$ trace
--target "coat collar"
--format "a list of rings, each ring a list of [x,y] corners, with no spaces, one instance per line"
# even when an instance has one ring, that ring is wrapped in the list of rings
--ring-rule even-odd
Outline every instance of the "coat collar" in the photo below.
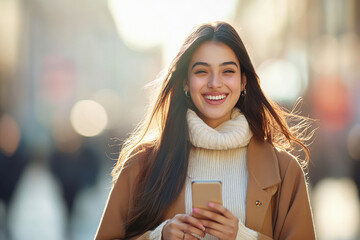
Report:
[[[275,153],[274,148],[271,144],[264,141],[257,140],[254,136],[250,141],[248,148],[247,165],[249,177],[251,176],[257,184],[259,188],[264,189],[273,186],[277,184],[281,181],[279,170],[278,161]]]

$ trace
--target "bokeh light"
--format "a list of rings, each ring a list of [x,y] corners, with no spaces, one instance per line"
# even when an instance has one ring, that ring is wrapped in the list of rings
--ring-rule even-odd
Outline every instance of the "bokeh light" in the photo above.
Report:
[[[304,89],[305,84],[297,68],[293,64],[288,61],[282,60],[268,60],[259,66],[258,71],[261,83],[265,93],[275,100],[281,102],[295,102],[298,97],[300,96]]]
[[[357,196],[358,196],[356,187],[353,181],[347,178],[339,179],[333,179],[327,178],[318,183],[313,192],[313,207],[317,210],[313,213],[319,239],[333,240],[342,239],[355,239],[355,238],[359,224],[359,205]]]
[[[81,100],[75,104],[71,111],[70,120],[71,118],[71,123],[76,132],[83,136],[90,137],[95,136],[101,133],[105,128],[107,124],[108,120],[107,114],[103,106],[96,102],[91,100]]]

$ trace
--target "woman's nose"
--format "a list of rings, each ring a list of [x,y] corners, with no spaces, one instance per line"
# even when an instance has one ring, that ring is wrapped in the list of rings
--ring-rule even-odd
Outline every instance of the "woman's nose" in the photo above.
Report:
[[[220,88],[222,85],[222,81],[221,76],[220,76],[217,74],[213,74],[209,77],[208,86],[210,88]]]

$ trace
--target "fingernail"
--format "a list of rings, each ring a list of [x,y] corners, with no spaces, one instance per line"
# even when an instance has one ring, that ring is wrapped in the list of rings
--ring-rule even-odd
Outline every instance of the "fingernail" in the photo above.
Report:
[[[205,231],[206,230],[204,226],[203,225],[202,229],[204,233]]]
[[[215,206],[215,204],[211,202],[210,203],[209,201],[208,206],[213,207]]]
[[[194,212],[198,213],[199,211],[199,209],[197,208],[193,208],[193,212]]]

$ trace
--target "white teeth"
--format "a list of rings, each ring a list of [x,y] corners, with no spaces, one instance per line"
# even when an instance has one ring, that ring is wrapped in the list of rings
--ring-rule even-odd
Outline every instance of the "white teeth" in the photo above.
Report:
[[[227,96],[225,95],[220,95],[214,96],[206,95],[205,98],[209,100],[221,100],[225,98]]]

